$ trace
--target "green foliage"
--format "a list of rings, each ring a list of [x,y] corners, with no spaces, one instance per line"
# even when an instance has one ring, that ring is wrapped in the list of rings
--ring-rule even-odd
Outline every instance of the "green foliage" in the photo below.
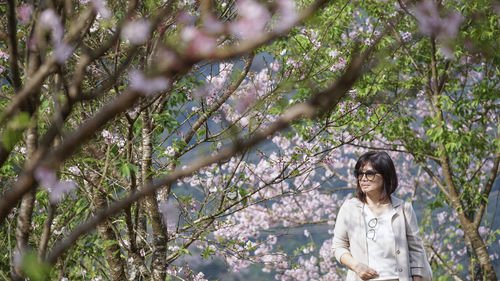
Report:
[[[214,255],[215,253],[215,252],[211,247],[207,246],[203,252],[202,250],[202,255],[204,259],[206,259]]]
[[[21,112],[9,121],[6,127],[6,129],[2,136],[2,144],[7,150],[11,150],[17,143],[21,139],[23,135],[24,130],[28,128],[30,123],[30,117],[29,113],[25,112]]]
[[[130,179],[131,174],[132,172],[136,174],[139,172],[137,171],[139,171],[137,166],[131,163],[122,163],[122,165],[120,167],[120,172],[122,176],[128,179]]]
[[[484,183],[485,169],[495,152],[500,152],[499,125],[492,129],[490,125],[498,121],[492,113],[498,112],[498,83],[500,55],[497,51],[499,46],[498,15],[493,12],[490,0],[443,2],[445,8],[458,9],[465,19],[457,39],[446,43],[453,47],[455,58],[447,58],[437,52],[436,72],[444,81],[435,105],[429,95],[433,87],[431,73],[431,40],[419,34],[417,21],[396,6],[394,1],[354,1],[342,0],[329,2],[315,15],[291,30],[290,36],[282,36],[256,50],[256,63],[264,60],[271,73],[268,61],[277,61],[281,65],[272,78],[272,91],[252,109],[275,117],[293,105],[306,100],[318,91],[326,88],[346,70],[340,66],[342,60],[348,60],[354,47],[365,50],[376,36],[386,28],[389,18],[394,29],[377,45],[377,51],[391,45],[395,47],[376,54],[377,67],[365,66],[364,75],[334,109],[317,121],[296,121],[285,134],[291,137],[297,135],[311,141],[319,140],[328,149],[345,144],[383,146],[389,150],[404,150],[422,165],[426,165],[442,181],[438,156],[448,155],[457,188],[466,213],[472,217],[480,204],[488,202],[488,196],[478,191]],[[66,197],[56,208],[51,246],[99,210],[96,206],[96,194],[105,194],[106,205],[129,194],[133,174],[139,174],[144,160],[141,149],[143,123],[140,113],[126,112],[106,124],[105,128],[121,137],[127,136],[127,147],[105,144],[99,133],[70,160],[85,173],[76,176],[65,167],[58,171],[60,177],[78,182],[77,197]],[[216,151],[219,144],[227,144],[237,136],[245,138],[268,122],[251,119],[247,128],[221,122],[221,135],[215,135],[210,121],[196,131],[196,139],[186,144],[181,136],[201,113],[213,114],[203,98],[187,98],[204,83],[204,77],[215,74],[216,64],[208,60],[196,65],[188,74],[184,69],[172,79],[173,87],[169,92],[156,98],[141,97],[140,108],[147,105],[153,122],[153,166],[145,173],[153,178],[172,172],[165,168],[172,163],[180,167],[196,153],[185,150],[210,137],[199,151]],[[155,72],[156,51],[161,52],[161,41],[168,42],[168,48],[186,48],[178,36],[183,23],[176,22],[180,7],[175,2],[170,11],[176,17],[159,19],[167,28],[165,36],[142,47],[134,54],[128,54],[129,46],[125,40],[120,41],[87,67],[81,91],[88,95],[101,87],[116,74],[120,76],[114,86],[90,100],[78,100],[74,111],[64,120],[54,146],[64,141],[70,132],[92,116],[108,102],[124,93],[128,85],[127,72],[134,68]],[[114,16],[110,19],[97,18],[97,28],[78,41],[79,46],[73,58],[44,81],[37,110],[37,127],[42,138],[48,125],[60,125],[57,111],[68,101],[64,95],[66,88],[72,85],[76,60],[102,47],[117,23],[126,17],[137,19],[153,14],[170,3],[153,0],[140,1],[137,10],[129,14],[128,1],[107,1]],[[198,240],[209,241],[213,226],[193,222],[196,229],[190,225],[191,221],[235,203],[240,209],[252,205],[254,187],[239,183],[249,179],[250,175],[224,173],[224,194],[209,192],[204,183],[175,192],[179,207],[179,223],[173,231],[184,228],[183,239],[200,232]],[[139,202],[130,206],[128,217],[121,212],[106,222],[120,240],[105,240],[96,232],[83,236],[61,261],[62,272],[71,280],[86,280],[108,271],[104,249],[115,245],[126,248],[122,252],[124,261],[129,258],[129,249],[120,242],[131,238],[129,231],[136,231],[145,209]],[[2,132],[4,147],[15,150],[0,169],[1,191],[10,186],[25,163],[25,156],[17,151],[24,132],[31,123],[29,115],[24,112],[11,119]],[[46,220],[49,204],[47,190],[37,191],[30,244],[36,244]],[[25,270],[32,280],[54,279],[56,273],[35,260],[28,260]],[[436,196],[427,202],[425,216],[431,216],[433,211],[448,207],[448,198],[427,181],[424,185]],[[288,164],[296,164],[309,156],[321,153],[320,147],[296,147]],[[287,238],[285,251],[301,256],[306,247],[318,248],[315,243]],[[210,4],[216,14],[229,21],[235,16],[233,4],[220,1]],[[7,245],[8,241],[15,241],[14,232],[17,220],[8,218],[8,227],[0,228],[0,244]],[[19,25],[18,37],[22,54],[29,53],[25,50],[28,27]],[[0,258],[0,271],[9,272],[10,255],[5,249]],[[442,240],[448,244],[459,243],[462,238],[453,233]],[[413,37],[399,45],[395,38],[408,31]],[[218,241],[223,246],[245,246],[243,241]],[[216,254],[212,248],[206,247],[200,254],[206,259]],[[235,61],[235,69],[227,83],[240,75],[240,63]],[[13,96],[14,92],[9,85],[2,85],[2,95]],[[167,145],[183,157],[176,159],[165,152]],[[443,270],[436,268],[440,280],[452,280]],[[197,27],[203,23],[203,16],[196,14],[192,19]],[[198,203],[206,209],[192,211],[185,207]],[[432,111],[434,105],[443,112],[443,122]],[[150,232],[137,239],[151,245]],[[442,254],[445,265],[453,266],[450,255]],[[127,55],[134,55],[130,66],[122,65]],[[200,112],[190,113],[189,108],[194,105],[203,107]],[[295,168],[286,176],[292,178],[302,174]],[[493,243],[500,233],[496,230],[487,240]],[[255,80],[254,64],[246,82]],[[180,255],[191,255],[191,250],[180,247]],[[8,99],[0,99],[0,111],[9,103]],[[223,44],[233,44],[233,38],[224,38]],[[143,261],[149,267],[151,255],[146,255]],[[85,5],[76,5],[75,11],[84,11]],[[139,175],[135,184],[141,189],[142,180]],[[170,238],[167,247],[179,240]],[[255,149],[262,156],[268,151]],[[441,228],[435,228],[436,233],[446,232]],[[132,220],[133,227],[129,228],[127,219]],[[295,269],[301,265],[290,261]],[[126,68],[122,74],[117,72],[122,67]],[[219,172],[214,168],[209,171],[215,174]],[[214,220],[224,221],[223,215]],[[314,2],[306,0],[301,6]],[[444,46],[442,42],[437,42],[440,49]],[[4,248],[13,249],[13,243]],[[457,270],[464,271],[459,263]],[[226,164],[221,161],[216,168]],[[171,275],[166,280],[176,280]],[[426,231],[432,223],[426,223]]]
[[[247,190],[243,187],[239,187],[238,190],[239,195],[244,199],[241,202],[245,207],[248,203],[248,198],[246,196],[249,194]]]
[[[22,262],[22,267],[21,265],[22,270],[30,280],[39,281],[48,280],[49,274],[51,269],[49,265],[46,264],[39,261],[35,253],[29,253],[24,254]]]

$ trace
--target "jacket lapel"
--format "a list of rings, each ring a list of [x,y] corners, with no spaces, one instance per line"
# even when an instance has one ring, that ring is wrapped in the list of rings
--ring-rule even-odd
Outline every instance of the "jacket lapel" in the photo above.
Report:
[[[363,259],[361,262],[368,264],[368,251],[367,246],[366,235],[367,231],[363,213],[363,209],[364,205],[361,201],[354,197],[353,201],[355,214],[353,214],[355,218],[357,218],[358,229],[363,229],[362,233],[355,235],[356,239],[359,239],[359,244],[362,248],[361,250]]]
[[[392,204],[395,211],[392,218],[392,225],[393,229],[396,239],[400,239],[405,236],[404,240],[406,240],[406,228],[404,215],[403,213],[404,201],[396,197],[392,196],[391,195]],[[399,241],[396,241],[397,245]]]

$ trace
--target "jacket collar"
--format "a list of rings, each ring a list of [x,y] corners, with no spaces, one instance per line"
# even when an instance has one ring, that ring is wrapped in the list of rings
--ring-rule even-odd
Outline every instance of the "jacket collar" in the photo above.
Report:
[[[403,200],[396,197],[392,195],[391,196],[391,197],[393,208],[395,208],[403,204],[404,201]]]

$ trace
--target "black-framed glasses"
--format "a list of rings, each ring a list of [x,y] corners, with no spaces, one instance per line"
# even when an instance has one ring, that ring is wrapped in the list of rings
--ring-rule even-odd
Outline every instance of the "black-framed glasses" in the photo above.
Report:
[[[368,226],[369,228],[367,232],[367,238],[371,240],[375,241],[376,231],[375,227],[376,227],[378,223],[378,219],[377,218],[373,218],[368,222]]]
[[[376,174],[382,174],[372,170],[368,170],[364,172],[359,170],[355,170],[354,173],[359,182],[360,181],[363,179],[363,176],[366,176],[366,179],[370,181],[373,181],[375,178]]]

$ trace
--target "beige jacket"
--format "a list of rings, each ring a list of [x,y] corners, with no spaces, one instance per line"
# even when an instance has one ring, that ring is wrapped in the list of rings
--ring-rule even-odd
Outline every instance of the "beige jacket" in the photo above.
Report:
[[[386,245],[393,248],[396,257],[397,269],[400,281],[412,281],[411,275],[422,275],[422,271],[424,266],[423,262],[426,257],[419,231],[417,219],[412,205],[398,198],[391,196],[393,206],[395,213],[392,218],[392,226],[395,237],[395,245]],[[343,254],[350,253],[356,261],[368,264],[368,260],[366,234],[367,231],[362,212],[363,207],[363,203],[356,198],[352,198],[344,202],[338,213],[335,225],[332,249],[337,260],[340,262],[340,258]],[[354,271],[348,270],[346,281],[358,281],[362,280]],[[408,234],[406,230],[403,207],[408,219]]]

